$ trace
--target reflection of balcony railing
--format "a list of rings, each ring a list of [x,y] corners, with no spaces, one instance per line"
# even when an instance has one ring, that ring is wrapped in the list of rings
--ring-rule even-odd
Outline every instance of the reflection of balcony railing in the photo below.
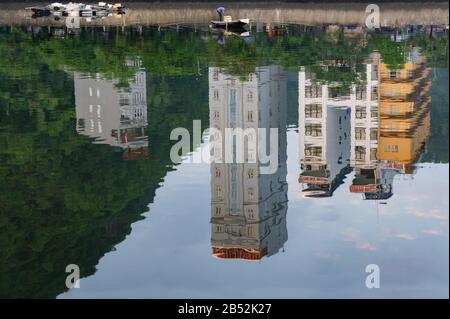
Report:
[[[351,185],[350,188],[350,192],[355,193],[372,193],[376,192],[377,188],[377,185],[375,184],[371,184],[367,185]]]
[[[122,155],[123,160],[131,160],[144,159],[148,159],[149,157],[149,151],[148,147],[143,147],[141,148],[132,148],[124,151]]]
[[[301,175],[298,180],[299,183],[309,184],[313,184],[320,185],[327,184],[329,183],[327,178],[323,177],[311,176]]]

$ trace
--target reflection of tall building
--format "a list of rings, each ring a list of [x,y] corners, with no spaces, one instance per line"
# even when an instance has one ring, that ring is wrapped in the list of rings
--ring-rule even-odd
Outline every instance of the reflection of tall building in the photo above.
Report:
[[[410,170],[409,166],[417,160],[429,135],[430,115],[429,108],[431,100],[429,93],[431,82],[429,78],[429,68],[427,67],[425,57],[421,56],[418,48],[414,48],[407,57],[406,62],[401,70],[390,69],[388,65],[382,63],[381,70],[381,97],[380,104],[381,108],[380,121],[380,146],[378,152],[378,156],[379,160],[389,161],[404,164],[408,166],[407,170]]]
[[[278,128],[278,170],[273,174],[261,174],[261,167],[260,163],[211,163],[211,223],[212,231],[211,240],[213,256],[226,259],[240,259],[257,260],[277,253],[287,239],[286,216],[287,209],[286,156],[286,81],[284,72],[280,66],[259,67],[245,79],[228,75],[220,68],[209,68],[209,76],[210,126],[219,130],[225,138],[225,128],[267,128]],[[257,147],[263,137],[257,131]],[[213,159],[217,154],[217,150],[213,150]],[[230,143],[235,147],[235,140]],[[211,136],[212,141],[218,137]]]
[[[95,77],[86,77],[76,71],[74,75],[75,89],[75,96],[77,120],[77,129],[78,133],[89,136],[94,139],[93,143],[102,144],[106,144],[122,148],[124,151],[123,155],[124,159],[132,159],[148,156],[148,141],[145,131],[147,124],[146,81],[146,72],[141,69],[135,73],[134,77],[129,83],[128,88],[119,88],[119,81],[103,79],[99,74]],[[128,63],[133,63],[133,61],[128,61]]]
[[[354,168],[355,176],[350,187],[350,191],[356,193],[366,193],[366,198],[373,197],[387,198],[391,196],[392,185],[392,181],[395,171],[381,168],[377,158],[379,134],[379,96],[380,66],[380,56],[377,52],[370,55],[369,63],[366,66],[366,83],[362,85],[360,91],[356,91],[358,101],[352,113],[352,127],[351,166]]]
[[[429,133],[429,113],[428,109],[430,102],[428,94],[430,83],[425,59],[421,57],[418,50],[413,49],[408,56],[405,64],[399,69],[393,69],[384,63],[380,64],[380,76],[379,122],[378,144],[376,149],[371,148],[370,153],[375,162],[371,161],[369,165],[361,166],[356,172],[354,181],[350,188],[350,192],[363,193],[366,199],[387,199],[393,195],[393,180],[395,175],[399,173],[412,173],[412,165],[418,158]]]

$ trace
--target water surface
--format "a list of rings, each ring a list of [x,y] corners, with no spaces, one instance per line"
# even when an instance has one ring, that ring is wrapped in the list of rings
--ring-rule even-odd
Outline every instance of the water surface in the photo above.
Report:
[[[437,27],[408,27],[372,32],[353,26],[308,27],[297,25],[281,25],[252,29],[250,34],[210,32],[206,27],[171,27],[83,28],[79,29],[1,26],[0,32],[0,246],[0,297],[117,298],[355,298],[448,298],[448,33]],[[201,120],[201,128],[277,128],[278,136],[276,173],[263,174],[259,163],[191,163],[212,140],[206,132],[202,144],[194,144],[179,165],[170,161],[171,131],[178,127],[186,127],[193,137],[193,120]],[[81,273],[80,288],[68,290],[65,285],[67,264],[78,264]],[[370,264],[381,267],[380,289],[367,289],[365,267]]]

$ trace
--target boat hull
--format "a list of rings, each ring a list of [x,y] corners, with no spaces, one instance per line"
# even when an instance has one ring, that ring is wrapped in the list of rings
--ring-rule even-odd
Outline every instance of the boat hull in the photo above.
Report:
[[[212,27],[216,28],[225,29],[243,29],[249,24],[248,19],[243,19],[239,20],[235,20],[227,22],[223,21],[219,21],[211,20],[210,22],[212,26]]]

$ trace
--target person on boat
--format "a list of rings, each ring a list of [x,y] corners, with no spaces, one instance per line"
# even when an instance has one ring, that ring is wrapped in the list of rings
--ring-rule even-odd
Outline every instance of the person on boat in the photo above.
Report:
[[[223,17],[225,10],[225,8],[223,7],[218,7],[216,10],[217,14],[218,12],[219,17],[219,21],[223,21]]]

